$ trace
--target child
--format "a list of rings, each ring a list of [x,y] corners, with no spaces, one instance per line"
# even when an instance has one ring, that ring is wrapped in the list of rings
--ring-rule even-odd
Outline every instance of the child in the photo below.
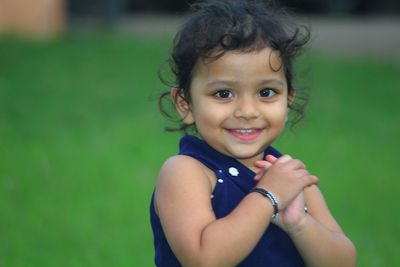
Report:
[[[317,186],[319,180],[309,173],[301,161],[280,153],[270,146],[283,130],[287,120],[289,110],[300,110],[295,101],[296,91],[292,84],[293,76],[292,60],[307,41],[308,35],[302,35],[298,28],[291,30],[283,23],[282,14],[258,3],[239,1],[217,1],[194,4],[195,12],[176,36],[172,56],[172,69],[176,77],[176,82],[170,93],[161,95],[160,102],[169,94],[183,124],[180,129],[187,134],[180,141],[180,152],[166,161],[161,169],[151,205],[151,220],[154,237],[156,266],[254,266],[355,266],[355,249],[352,243],[344,234],[330,213],[322,195]],[[188,134],[191,126],[198,137]]]

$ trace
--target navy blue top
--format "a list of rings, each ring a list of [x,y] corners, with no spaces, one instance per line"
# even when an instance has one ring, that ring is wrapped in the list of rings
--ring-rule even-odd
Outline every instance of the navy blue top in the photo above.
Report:
[[[217,151],[202,140],[194,136],[186,135],[180,140],[180,155],[186,155],[195,158],[213,171],[218,179],[214,190],[211,196],[212,206],[217,219],[225,216],[229,214],[249,192],[256,184],[254,180],[255,173],[240,162]],[[273,266],[286,267],[297,267],[304,266],[304,262],[290,238],[285,232],[275,225],[271,223],[254,249],[238,266],[243,267]],[[150,210],[151,224],[154,236],[155,258],[156,265],[160,267],[170,267],[181,266],[168,244],[159,219],[155,211],[154,204],[154,192],[153,194]],[[282,155],[272,147],[268,147],[264,154],[271,154],[278,158]]]

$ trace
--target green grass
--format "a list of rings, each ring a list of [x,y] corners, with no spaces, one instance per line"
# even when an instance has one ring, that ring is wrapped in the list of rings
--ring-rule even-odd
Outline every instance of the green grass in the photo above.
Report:
[[[114,35],[97,35],[85,37],[68,36],[58,40],[43,42],[26,41],[10,38],[0,39],[0,266],[10,267],[23,266],[153,266],[153,253],[148,211],[149,201],[159,167],[165,158],[176,152],[178,135],[164,133],[162,128],[168,124],[157,110],[156,95],[165,88],[158,80],[157,71],[160,64],[167,58],[170,45],[168,39],[144,39]],[[396,266],[400,259],[396,251],[400,236],[400,216],[397,211],[397,193],[399,186],[397,143],[400,133],[400,111],[398,105],[400,94],[400,60],[390,60],[337,58],[308,53],[299,64],[312,67],[305,83],[312,88],[310,105],[303,126],[294,133],[286,132],[276,145],[281,150],[304,160],[311,171],[320,177],[322,190],[334,215],[357,246],[359,255],[359,266]]]

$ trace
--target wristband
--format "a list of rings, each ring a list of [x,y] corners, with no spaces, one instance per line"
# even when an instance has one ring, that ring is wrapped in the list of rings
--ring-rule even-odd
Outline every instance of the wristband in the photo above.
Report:
[[[278,206],[278,202],[276,197],[270,192],[262,188],[256,187],[255,187],[249,191],[252,192],[256,192],[260,194],[270,200],[274,209],[274,212],[272,216],[273,220],[276,217],[279,212]]]

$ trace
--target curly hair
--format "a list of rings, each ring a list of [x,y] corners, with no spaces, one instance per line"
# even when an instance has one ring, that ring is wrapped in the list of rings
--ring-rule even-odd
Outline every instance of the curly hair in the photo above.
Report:
[[[191,103],[190,89],[194,66],[200,58],[215,60],[231,50],[243,53],[258,51],[268,47],[278,52],[281,59],[289,91],[294,90],[293,81],[294,77],[293,62],[296,57],[310,38],[310,32],[306,26],[299,26],[292,21],[286,10],[270,2],[269,5],[256,1],[234,1],[219,0],[215,1],[201,1],[191,5],[191,15],[175,36],[169,66],[175,78],[173,82],[169,84],[160,76],[162,82],[178,89],[178,95],[184,98],[187,102]],[[303,118],[304,112],[308,97],[303,91],[301,95],[296,87],[296,100],[289,108],[296,112],[292,119],[292,126]],[[159,100],[159,107],[161,112],[170,119],[175,117],[165,108],[165,101],[174,102],[171,98],[165,99],[170,96],[170,91],[161,93]],[[166,128],[167,131],[183,131],[187,133],[189,126],[182,123],[178,128]]]

